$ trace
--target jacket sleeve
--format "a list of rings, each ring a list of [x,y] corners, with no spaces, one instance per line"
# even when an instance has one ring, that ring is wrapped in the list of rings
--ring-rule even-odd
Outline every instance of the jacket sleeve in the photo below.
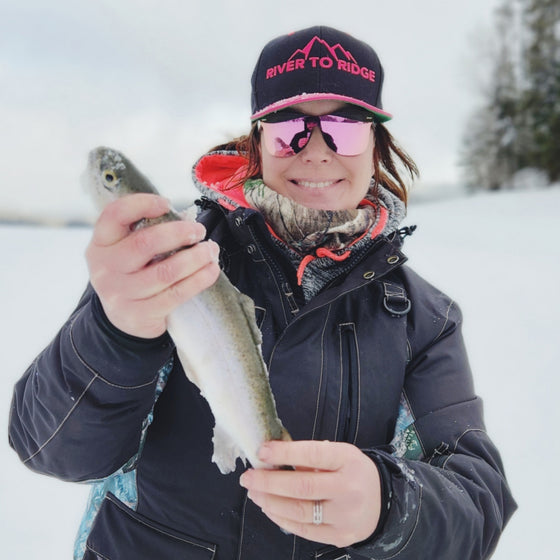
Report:
[[[368,450],[369,454],[378,465],[390,497],[385,505],[383,524],[369,541],[355,547],[366,558],[384,559],[415,560],[438,558],[460,558],[466,560],[488,559],[496,547],[499,536],[516,507],[506,482],[499,453],[485,432],[481,399],[476,396],[461,332],[462,317],[459,308],[444,295],[419,280],[408,287],[414,311],[409,314],[409,345],[411,356],[406,376],[396,436],[389,450]],[[422,289],[415,294],[419,281]],[[425,297],[425,290],[430,290],[430,297]]]
[[[167,333],[156,339],[147,340],[129,336],[113,327],[106,318],[94,290],[89,285],[77,308],[53,340],[35,360],[15,386],[9,419],[9,441],[24,463],[33,470],[66,480],[81,481],[103,478],[116,471],[137,453],[143,424],[153,405],[158,372],[171,358],[173,347]]]

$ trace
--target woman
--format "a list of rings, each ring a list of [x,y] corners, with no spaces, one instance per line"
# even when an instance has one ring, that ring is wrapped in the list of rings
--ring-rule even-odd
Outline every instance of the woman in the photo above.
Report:
[[[199,223],[173,222],[130,233],[130,225],[143,217],[157,217],[169,209],[164,199],[150,195],[133,195],[110,204],[99,217],[87,253],[91,283],[73,315],[15,388],[9,440],[29,467],[67,480],[96,481],[76,546],[75,558],[323,558],[475,559],[488,558],[514,508],[498,454],[484,430],[481,402],[475,395],[460,330],[461,314],[453,302],[406,267],[400,246],[409,229],[397,229],[405,213],[406,185],[401,174],[416,175],[415,163],[397,146],[382,123],[391,117],[380,104],[384,70],[370,46],[332,28],[315,27],[273,40],[263,49],[252,77],[252,126],[250,134],[201,157],[192,175],[203,195]],[[218,259],[231,281],[254,299],[278,414],[295,441],[265,443],[259,457],[269,465],[294,465],[296,470],[239,469],[223,476],[210,461],[213,419],[206,402],[185,376],[166,331],[166,317],[173,308],[213,284],[219,273]],[[155,255],[190,245],[162,262],[150,263]]]

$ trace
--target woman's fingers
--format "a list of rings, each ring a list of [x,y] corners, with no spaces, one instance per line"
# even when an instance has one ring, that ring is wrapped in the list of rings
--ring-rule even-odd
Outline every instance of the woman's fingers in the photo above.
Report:
[[[273,517],[280,519],[290,520],[295,523],[304,524],[308,524],[313,523],[314,515],[314,510],[317,500],[301,500],[268,495],[264,492],[254,491],[249,491],[248,496],[251,500],[267,513],[268,517]],[[321,500],[322,514],[322,524],[328,525],[332,523],[336,516],[334,515],[333,508],[329,508],[329,500]]]
[[[332,473],[307,470],[297,470],[293,471],[281,470],[254,469],[242,474],[242,485],[247,484],[247,488],[265,493],[270,495],[307,500],[316,500],[329,498],[334,493]]]
[[[304,538],[337,546],[347,546],[364,539],[373,533],[380,515],[381,501],[381,490],[379,474],[376,465],[355,446],[346,443],[307,441],[283,442],[274,441],[263,444],[258,458],[272,465],[294,465],[297,470],[250,469],[241,476],[240,484],[248,489],[248,495],[263,511],[267,516],[285,530]]]
[[[196,222],[177,220],[179,221],[166,222],[153,226],[131,231],[130,228],[134,222],[126,224],[122,223],[118,226],[107,222],[97,222],[92,239],[86,253],[88,261],[94,261],[98,257],[103,260],[104,268],[113,271],[118,271],[124,273],[130,273],[141,269],[157,257],[186,246],[194,245],[203,239],[206,233],[203,225]],[[109,239],[117,240],[110,244],[105,244],[101,240],[107,241]],[[117,239],[118,235],[122,236]]]
[[[99,297],[106,315],[111,323],[124,332],[138,337],[151,338],[158,336],[166,330],[167,315],[176,307],[216,282],[219,273],[218,256],[220,247],[212,241],[202,241],[206,233],[204,226],[193,221],[179,220],[161,223],[133,231],[132,226],[143,218],[157,218],[170,210],[167,201],[156,195],[137,194],[124,197],[108,205],[102,213],[95,226],[91,241],[86,251],[91,283]]]
[[[341,468],[344,464],[344,456],[340,454],[343,450],[347,452],[352,452],[356,449],[353,445],[341,442],[321,441],[294,441],[290,442],[274,441],[264,443],[259,451],[259,458],[264,462],[273,465],[291,465],[297,467],[303,467],[320,470],[335,471]]]
[[[139,300],[149,299],[187,279],[210,264],[218,262],[219,252],[219,247],[214,241],[202,241],[175,253],[164,259],[155,261],[138,269],[134,269],[130,272],[119,270],[119,272],[125,279],[127,286],[126,296],[130,299]],[[107,283],[114,281],[114,275],[119,266],[123,268],[128,266],[122,263],[125,259],[125,255],[121,255],[121,262],[117,257],[112,265],[108,263],[104,273],[108,275]]]
[[[168,201],[158,195],[142,193],[120,198],[108,204],[101,213],[96,223],[92,239],[93,244],[104,246],[110,246],[125,238],[130,232],[130,226],[143,218],[156,218],[168,212],[170,208]]]

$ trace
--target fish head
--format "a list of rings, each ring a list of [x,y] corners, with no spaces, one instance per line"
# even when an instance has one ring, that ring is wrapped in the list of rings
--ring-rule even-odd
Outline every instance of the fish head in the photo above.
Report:
[[[141,192],[158,194],[156,189],[146,177],[142,175],[128,159],[119,151],[105,147],[98,147],[89,152],[87,167],[82,177],[82,181],[86,189],[93,197],[99,209],[104,208],[106,204],[123,196]]]

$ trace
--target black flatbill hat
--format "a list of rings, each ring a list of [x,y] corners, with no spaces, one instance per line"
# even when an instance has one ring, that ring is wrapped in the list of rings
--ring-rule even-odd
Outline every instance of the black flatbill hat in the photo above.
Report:
[[[372,113],[376,122],[385,122],[393,116],[382,109],[381,95],[384,73],[378,56],[370,46],[346,33],[327,26],[314,26],[272,40],[263,48],[252,75],[251,120],[256,121],[267,115],[297,103],[315,100],[339,100],[358,106]]]

